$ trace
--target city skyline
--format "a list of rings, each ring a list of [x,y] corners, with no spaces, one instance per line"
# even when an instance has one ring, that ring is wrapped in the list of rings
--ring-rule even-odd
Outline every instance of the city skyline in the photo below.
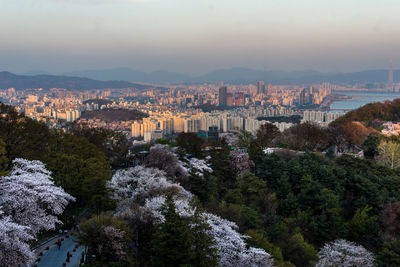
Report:
[[[331,73],[377,69],[387,69],[387,60],[400,61],[397,44],[399,40],[399,29],[395,27],[400,21],[396,13],[400,5],[397,1],[390,0],[380,1],[379,5],[374,1],[317,1],[313,0],[297,1],[289,0],[279,1],[214,1],[172,0],[168,1],[152,0],[95,0],[71,1],[29,0],[3,1],[0,13],[3,37],[0,53],[1,58],[0,69],[21,73],[37,69],[61,73],[78,70],[126,67],[142,71],[166,70],[192,74],[204,73],[223,68],[242,67],[265,70],[281,69],[288,71],[310,69]]]

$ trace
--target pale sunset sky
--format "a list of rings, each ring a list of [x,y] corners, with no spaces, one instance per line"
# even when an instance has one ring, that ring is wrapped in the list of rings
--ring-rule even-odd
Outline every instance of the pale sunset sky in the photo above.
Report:
[[[104,69],[118,67],[127,67],[142,71],[166,70],[192,74],[201,74],[221,68],[242,67],[267,70],[295,70],[312,69],[325,72],[340,72],[384,68],[388,68],[389,59],[393,59],[393,65],[400,64],[400,0],[195,0],[0,0],[0,69],[23,73],[32,70],[42,70],[50,72],[64,72],[89,69]]]

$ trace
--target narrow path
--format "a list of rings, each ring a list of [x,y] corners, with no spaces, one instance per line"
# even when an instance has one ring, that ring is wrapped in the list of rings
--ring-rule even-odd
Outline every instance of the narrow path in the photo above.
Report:
[[[60,249],[56,243],[57,242],[52,242],[52,244],[49,244],[49,250],[43,250],[43,254],[38,262],[36,262],[37,267],[62,267],[64,262],[69,267],[78,267],[83,249],[81,246],[77,248],[75,252],[73,250],[77,244],[71,235],[68,239],[64,237],[64,241],[62,243]],[[69,258],[69,262],[66,262],[68,252],[73,256]]]

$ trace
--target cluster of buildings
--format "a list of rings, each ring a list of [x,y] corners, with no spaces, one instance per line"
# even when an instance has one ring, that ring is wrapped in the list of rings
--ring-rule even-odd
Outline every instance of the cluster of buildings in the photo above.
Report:
[[[315,123],[321,126],[328,126],[328,124],[332,122],[338,118],[343,115],[343,113],[333,112],[328,112],[312,110],[307,110],[303,112],[303,116],[302,123],[306,122],[310,122]]]
[[[37,89],[16,90],[12,88],[0,89],[0,101],[15,106],[18,110],[35,119],[44,121],[53,127],[59,120],[70,122],[84,123],[90,127],[102,127],[118,131],[129,132],[132,138],[148,141],[181,132],[203,135],[213,132],[228,132],[234,130],[243,130],[255,133],[261,124],[267,122],[269,117],[282,117],[296,115],[304,116],[303,121],[312,121],[324,126],[339,115],[317,111],[307,111],[303,112],[298,107],[318,105],[330,94],[333,88],[330,84],[321,84],[305,88],[297,85],[271,85],[260,81],[255,84],[225,86],[221,83],[194,85],[172,85],[156,87],[149,86],[148,90],[136,90],[131,88],[121,89],[79,91],[54,88],[49,90]],[[100,119],[82,119],[83,112],[104,109],[135,109],[150,115],[139,121],[124,121],[106,122]],[[280,122],[273,123],[282,131],[292,126],[292,123]],[[203,111],[204,107],[211,107],[209,112]]]
[[[269,122],[266,120],[258,120],[258,114],[266,112],[260,112],[260,109],[254,110],[243,110],[203,112],[186,112],[180,113],[170,112],[154,112],[148,117],[140,121],[135,121],[132,125],[132,131],[131,136],[134,138],[143,138],[146,142],[176,133],[197,133],[200,135],[206,135],[210,132],[228,132],[232,130],[243,130],[248,131],[254,134],[262,124]],[[292,123],[280,122],[282,123],[275,122],[274,124],[282,131],[292,126]],[[278,108],[275,112],[269,111],[275,114],[282,114]]]

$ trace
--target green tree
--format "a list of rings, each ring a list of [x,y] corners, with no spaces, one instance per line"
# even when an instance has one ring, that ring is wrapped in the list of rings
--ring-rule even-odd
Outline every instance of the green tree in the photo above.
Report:
[[[283,258],[282,253],[280,248],[276,246],[268,240],[268,238],[260,231],[251,229],[246,232],[246,235],[250,237],[247,241],[248,245],[254,247],[264,249],[264,250],[272,255],[274,259],[274,261],[283,261]]]
[[[0,176],[8,175],[6,169],[8,164],[8,160],[6,156],[6,145],[2,138],[0,138]]]
[[[314,266],[316,262],[317,258],[317,250],[310,244],[305,241],[303,235],[300,233],[295,233],[288,239],[283,247],[283,252],[285,259],[290,260],[294,265],[299,266]]]
[[[210,228],[197,214],[190,220],[183,218],[177,213],[173,198],[169,195],[166,199],[161,212],[165,219],[162,223],[159,224],[153,238],[153,254],[152,261],[154,266],[216,266],[217,262],[216,252],[213,247],[214,243],[213,239],[206,235],[206,231]]]
[[[125,262],[126,258],[126,245],[130,240],[130,231],[124,221],[116,218],[109,214],[102,213],[102,214],[93,216],[89,219],[83,220],[79,225],[79,230],[77,234],[78,243],[88,247],[88,255],[96,255],[95,262],[109,265],[110,263]]]
[[[370,215],[372,208],[367,206],[362,209],[357,209],[353,217],[350,221],[345,224],[348,232],[348,239],[364,245],[369,248],[373,247],[381,243],[381,231],[378,224],[377,220],[377,216],[372,216]]]
[[[383,141],[379,144],[378,149],[379,154],[378,159],[378,161],[392,169],[398,169],[400,166],[400,143],[395,142],[391,141]]]
[[[193,154],[191,155],[198,158],[202,158],[202,154],[201,147],[202,149],[203,140],[194,133],[180,133],[177,138],[177,143],[179,147],[183,149],[186,153]]]
[[[364,155],[366,158],[370,158],[372,159],[378,154],[379,138],[376,134],[369,134],[363,145],[364,149]]]
[[[377,256],[378,267],[379,266],[385,267],[390,266],[400,266],[400,242],[399,238],[394,240],[390,241],[384,243],[381,250],[380,251]]]
[[[260,147],[267,147],[271,146],[273,140],[279,136],[280,132],[278,128],[274,125],[270,123],[266,123],[262,125],[261,125],[257,131],[256,136],[256,141]]]
[[[252,133],[244,130],[242,130],[239,135],[239,144],[241,147],[245,147],[249,148],[252,141],[253,141],[254,137]]]
[[[215,246],[215,240],[206,232],[212,229],[205,221],[201,216],[197,209],[196,212],[192,218],[190,218],[191,229],[192,241],[193,239],[192,247],[194,248],[190,256],[190,265],[195,266],[207,267],[210,266],[217,266],[218,262],[217,250]]]

